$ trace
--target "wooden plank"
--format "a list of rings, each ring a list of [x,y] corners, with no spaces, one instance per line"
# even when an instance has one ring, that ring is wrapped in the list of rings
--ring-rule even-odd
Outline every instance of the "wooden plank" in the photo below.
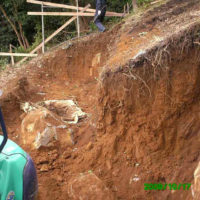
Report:
[[[41,16],[42,24],[42,39],[43,43],[42,48],[42,52],[44,55],[45,49],[45,42],[44,44],[45,39],[44,26],[44,16],[43,15]],[[42,14],[44,12],[44,6],[42,3],[41,8]]]
[[[77,10],[77,8],[76,6],[61,4],[48,2],[33,0],[27,0],[27,3],[30,3],[42,5],[42,4],[47,6],[51,6],[59,8],[64,8],[68,9]],[[87,9],[87,12],[95,13],[97,11],[94,9]],[[107,11],[108,14],[116,14],[116,12],[113,12]],[[83,7],[79,7],[78,9],[81,11],[85,9]],[[121,14],[123,13],[118,13]]]
[[[79,15],[79,8],[78,10],[79,7],[78,0],[76,0],[77,8],[77,26],[78,38],[80,37],[80,27],[79,18],[78,13]]]
[[[151,2],[151,5],[162,2],[164,0],[159,0]]]
[[[94,17],[94,14],[92,13],[78,13],[78,14],[75,12],[28,12],[28,15],[33,15],[38,16],[36,15],[52,16],[78,16],[76,15],[81,16]],[[106,13],[106,16],[110,17],[117,16],[115,17],[120,17],[124,16],[124,14],[120,14],[118,13],[112,14]]]
[[[136,11],[138,9],[137,0],[132,0],[132,6],[134,11]]]
[[[14,66],[14,56],[11,55],[11,66]],[[12,45],[10,43],[10,53],[12,53]]]
[[[23,57],[35,57],[38,55],[36,54],[29,53],[31,54],[27,53],[12,53],[0,52],[0,56],[10,56]]]
[[[16,49],[16,47],[14,45],[10,44],[12,48]]]
[[[27,0],[27,3],[30,3],[42,5],[42,4],[48,6],[56,7],[59,8],[63,8],[68,9],[77,10],[77,7],[76,6],[61,4],[48,2],[33,0]],[[90,12],[95,13],[95,9],[87,9],[87,12]],[[81,11],[85,9],[83,7],[79,7],[80,12]]]
[[[189,14],[192,16],[200,16],[200,11],[194,11]]]
[[[76,20],[77,17],[75,17],[77,16],[73,17],[64,24],[52,34],[45,40],[45,44],[48,42],[60,32],[71,23],[75,20]],[[34,53],[42,47],[43,43],[42,43],[36,47],[36,48],[29,53],[33,54]],[[90,6],[90,4],[89,4],[79,13],[82,13],[86,11]],[[19,63],[25,62],[24,61],[28,58],[23,58],[25,59],[22,59]]]

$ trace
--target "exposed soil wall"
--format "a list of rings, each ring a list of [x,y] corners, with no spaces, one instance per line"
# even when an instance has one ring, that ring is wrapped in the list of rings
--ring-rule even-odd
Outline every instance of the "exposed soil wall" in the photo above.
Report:
[[[47,73],[54,78],[62,79],[67,80],[71,82],[84,82],[93,81],[95,77],[98,78],[100,72],[102,67],[106,62],[108,58],[109,54],[109,49],[112,45],[115,39],[115,35],[117,31],[120,27],[120,24],[112,30],[113,31],[108,32],[103,35],[98,33],[93,35],[88,38],[88,37],[83,38],[78,41],[72,41],[67,43],[57,50],[55,51],[53,56],[47,57],[41,61],[41,64],[44,68],[44,72]],[[35,65],[35,63],[32,64]]]
[[[128,187],[122,191],[122,198],[129,192],[128,198],[143,199],[142,194],[148,199],[186,199],[189,192],[177,191],[172,195],[170,191],[158,195],[158,192],[144,192],[143,184],[148,183],[171,182],[169,183],[192,182],[194,169],[197,165],[200,156],[199,151],[199,126],[200,82],[200,66],[199,47],[190,41],[196,41],[199,30],[199,26],[193,26],[188,33],[171,39],[170,44],[166,40],[162,47],[156,47],[135,61],[131,61],[125,66],[108,70],[102,73],[101,78],[99,105],[100,114],[99,125],[99,134],[105,134],[108,139],[113,141],[108,145],[115,144],[109,148],[103,148],[107,155],[112,155],[111,160],[116,158],[116,155],[126,153],[127,161],[122,162],[120,168],[126,167],[127,173],[136,174],[141,179],[132,185],[133,188]],[[125,185],[129,185],[130,178],[122,176],[121,180]],[[134,167],[134,163],[139,163],[139,167]]]

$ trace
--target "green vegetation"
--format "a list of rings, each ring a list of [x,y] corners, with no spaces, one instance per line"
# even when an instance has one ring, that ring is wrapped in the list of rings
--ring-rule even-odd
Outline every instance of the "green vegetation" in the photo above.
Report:
[[[139,6],[144,5],[150,3],[152,0],[137,0],[138,5],[141,5]]]
[[[42,41],[41,30],[41,16],[31,16],[27,15],[27,11],[41,11],[41,6],[37,5],[26,3],[26,0],[1,0],[0,5],[0,21],[1,25],[0,32],[0,52],[8,52],[10,43],[16,47],[15,52],[29,52],[35,47]],[[57,17],[48,16],[44,17],[45,29],[45,34],[46,38],[49,35],[62,25],[69,17]],[[73,23],[63,31],[56,36],[48,45],[52,46],[76,36],[76,27],[75,23]],[[132,0],[123,0],[125,1],[117,0],[107,0],[108,10],[118,12],[123,12],[124,6],[127,2],[132,6]],[[81,16],[80,20],[81,26],[81,30],[83,33],[87,32],[91,32],[97,29],[92,22],[92,18],[82,18]],[[49,2],[68,4],[72,4],[75,5],[76,0],[45,0]],[[95,0],[79,0],[79,5],[84,6],[89,3],[91,4],[94,9],[95,5]],[[0,57],[0,67],[3,66],[9,62],[10,58],[4,58]],[[113,18],[106,18],[106,23],[110,24],[115,23],[119,21],[119,19]],[[45,11],[66,11],[66,9],[52,8],[45,8]],[[142,5],[151,1],[152,0],[137,0],[138,6]],[[16,62],[17,61],[22,58],[15,58]]]

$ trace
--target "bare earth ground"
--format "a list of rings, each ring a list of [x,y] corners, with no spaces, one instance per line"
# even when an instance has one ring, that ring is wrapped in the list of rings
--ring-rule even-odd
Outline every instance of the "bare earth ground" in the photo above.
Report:
[[[82,173],[91,171],[102,180],[114,195],[115,199],[123,200],[142,199],[192,199],[190,191],[144,191],[144,183],[192,183],[194,170],[200,158],[200,122],[199,96],[200,92],[200,69],[199,48],[197,44],[187,48],[189,37],[194,34],[200,34],[200,16],[191,14],[200,9],[200,1],[180,0],[173,0],[149,10],[144,13],[129,17],[110,31],[102,34],[95,34],[74,42],[70,47],[66,44],[40,57],[33,60],[20,68],[7,70],[0,75],[0,88],[5,92],[0,100],[8,127],[9,137],[20,145],[20,139],[21,123],[24,115],[20,108],[20,103],[28,101],[34,103],[44,100],[55,99],[72,99],[76,101],[83,111],[89,114],[87,118],[76,125],[69,125],[75,132],[75,146],[66,148],[61,139],[56,146],[49,148],[43,148],[39,150],[32,150],[26,146],[22,147],[32,156],[37,168],[39,183],[39,198],[53,200],[70,199],[67,188],[70,179]],[[180,40],[181,45],[178,55],[176,47],[170,46],[174,39],[169,40],[169,45],[154,55],[156,65],[145,65],[132,70],[131,64],[138,54],[142,55],[150,49],[155,47],[159,50],[159,44],[184,32],[188,35]],[[170,61],[162,65],[163,55],[168,55]],[[44,165],[48,166],[46,171],[41,170]],[[195,26],[194,31],[189,31],[191,26]],[[142,66],[142,60],[137,62]],[[136,176],[140,180],[134,181]],[[182,51],[181,60],[179,57]]]

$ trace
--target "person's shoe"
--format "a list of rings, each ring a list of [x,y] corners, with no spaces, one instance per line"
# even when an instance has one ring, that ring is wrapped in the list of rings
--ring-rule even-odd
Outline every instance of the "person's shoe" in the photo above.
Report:
[[[106,30],[106,28],[105,28],[101,30],[99,31],[101,32],[105,32]]]

